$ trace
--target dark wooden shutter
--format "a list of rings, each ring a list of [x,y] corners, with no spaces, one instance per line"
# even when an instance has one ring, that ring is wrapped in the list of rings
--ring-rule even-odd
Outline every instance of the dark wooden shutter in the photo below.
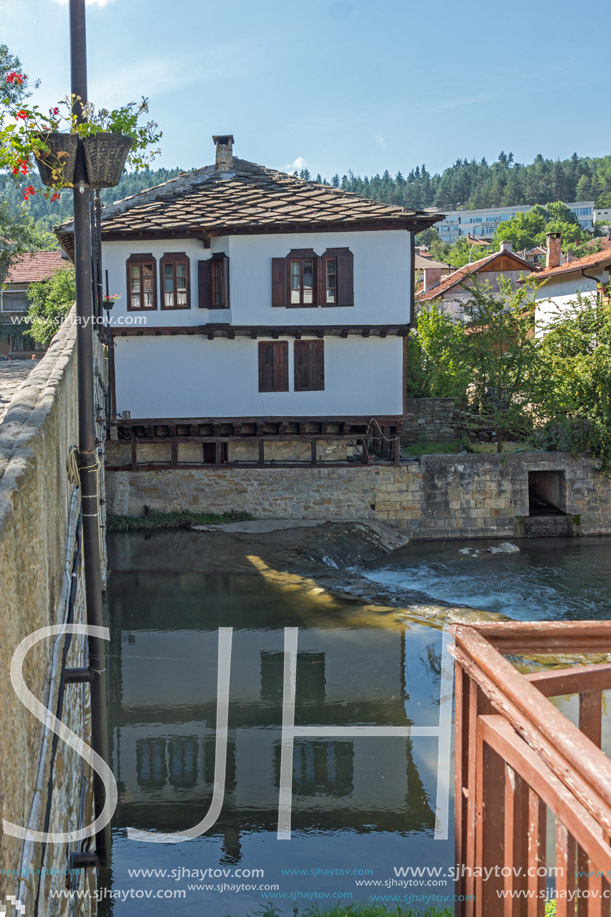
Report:
[[[223,262],[224,281],[225,295],[225,308],[230,308],[230,297],[229,274],[229,258],[224,252],[222,256]]]
[[[294,391],[324,391],[324,341],[320,340],[306,341],[295,341],[294,350]]]
[[[343,251],[338,251],[336,255],[337,261],[337,285],[338,289],[337,306],[354,306],[353,261],[353,254],[347,249]]]
[[[209,309],[211,306],[211,264],[210,260],[200,260],[198,263],[198,307]]]
[[[200,262],[208,265],[208,278],[209,290],[208,294],[209,308],[216,309],[229,308],[230,304],[229,293],[229,257],[224,253],[215,253],[208,262]],[[213,264],[222,262],[222,266],[224,289],[224,301],[222,305],[215,305],[213,299],[213,283],[212,278]]]
[[[324,257],[318,256],[316,259],[316,274],[317,282],[315,288],[315,304],[318,306],[326,306],[326,279],[325,262]]]
[[[287,282],[287,262],[285,258],[272,258],[272,307],[285,307],[288,305]]]
[[[288,341],[261,341],[258,345],[259,371],[259,392],[281,392],[288,391]]]

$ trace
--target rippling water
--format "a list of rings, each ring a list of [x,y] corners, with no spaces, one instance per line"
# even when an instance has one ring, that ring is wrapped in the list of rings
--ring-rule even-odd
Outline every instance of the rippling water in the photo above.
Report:
[[[389,589],[418,591],[434,600],[500,613],[518,620],[552,620],[611,619],[611,537],[587,539],[531,539],[514,542],[520,547],[520,554],[490,554],[486,549],[496,542],[453,541],[418,543],[396,552],[388,563],[361,571],[367,578]],[[465,547],[480,551],[476,557],[459,553]]]

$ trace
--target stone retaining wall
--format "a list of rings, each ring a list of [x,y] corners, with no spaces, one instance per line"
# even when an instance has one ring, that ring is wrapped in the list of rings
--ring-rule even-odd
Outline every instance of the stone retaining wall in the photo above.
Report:
[[[64,621],[71,574],[66,569],[70,532],[74,529],[79,507],[65,467],[69,449],[78,439],[75,323],[66,321],[48,351],[15,394],[0,425],[0,608],[3,638],[0,644],[0,730],[3,752],[0,758],[0,817],[19,825],[44,831],[49,783],[52,787],[49,832],[76,830],[82,817],[87,825],[92,819],[91,775],[79,756],[59,740],[50,779],[52,737],[20,702],[11,686],[9,674],[11,658],[18,644],[37,629]],[[70,853],[80,845],[30,843],[4,834],[0,856],[0,900],[8,894],[19,896],[28,914],[42,913],[47,917],[63,914],[87,915],[93,912],[90,900],[74,904],[50,900],[49,889],[64,889]],[[58,647],[52,638],[39,642],[29,651],[26,662],[27,684],[33,695],[55,713],[57,709],[61,658],[64,637]],[[88,687],[68,684],[65,690],[62,720],[89,743]],[[86,665],[84,640],[74,638],[67,658],[70,665]],[[83,586],[79,582],[74,620],[84,621]],[[91,870],[80,874],[79,889],[96,877]],[[34,870],[49,869],[49,873],[42,881]],[[15,877],[6,875],[5,870],[15,871]],[[16,877],[25,868],[22,882]]]
[[[575,534],[611,534],[611,480],[599,473],[599,463],[586,456],[576,457],[562,453],[527,453],[501,455],[434,455],[397,466],[380,464],[370,466],[233,469],[227,466],[151,471],[112,471],[107,474],[108,512],[115,514],[140,515],[147,508],[162,511],[183,510],[223,512],[231,510],[247,511],[258,518],[325,519],[336,520],[375,519],[405,529],[413,538],[518,537],[524,533],[524,521],[529,512],[529,471],[558,471],[563,475],[565,500],[564,510],[570,517]]]
[[[460,421],[458,417],[454,400],[450,398],[414,398],[406,400],[405,409],[405,419],[401,439],[403,445],[409,445],[416,442],[450,442],[459,438]]]

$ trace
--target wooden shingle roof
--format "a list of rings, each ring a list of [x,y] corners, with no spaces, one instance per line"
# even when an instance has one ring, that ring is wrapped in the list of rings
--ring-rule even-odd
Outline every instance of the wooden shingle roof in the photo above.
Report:
[[[312,182],[234,157],[232,173],[221,173],[211,166],[180,175],[162,184],[104,207],[102,218],[102,232],[105,239],[130,237],[151,238],[158,236],[196,237],[231,234],[359,228],[390,229],[401,228],[419,231],[442,219],[442,215],[411,210],[362,198],[355,194]],[[72,223],[67,223],[55,229],[67,252],[72,250]]]

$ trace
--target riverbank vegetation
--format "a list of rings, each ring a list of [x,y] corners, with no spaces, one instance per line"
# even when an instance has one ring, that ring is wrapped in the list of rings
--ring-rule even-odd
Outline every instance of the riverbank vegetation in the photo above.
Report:
[[[470,299],[464,303],[461,318],[450,316],[434,303],[418,313],[416,329],[408,341],[408,397],[452,397],[459,408],[469,413],[481,427],[490,427],[499,453],[506,442],[527,442],[549,451],[590,452],[601,460],[605,471],[611,470],[611,306],[608,292],[600,292],[593,301],[581,296],[541,328],[535,329],[536,284],[521,284],[515,291],[501,281],[498,294],[487,284],[475,281],[469,289]]]
[[[107,519],[107,530],[112,533],[155,529],[187,529],[195,525],[210,525],[252,520],[253,516],[246,512],[231,511],[223,514],[213,513],[201,513],[183,510],[172,512],[159,512],[149,511],[145,508],[144,514],[140,516],[120,515],[109,515]]]

